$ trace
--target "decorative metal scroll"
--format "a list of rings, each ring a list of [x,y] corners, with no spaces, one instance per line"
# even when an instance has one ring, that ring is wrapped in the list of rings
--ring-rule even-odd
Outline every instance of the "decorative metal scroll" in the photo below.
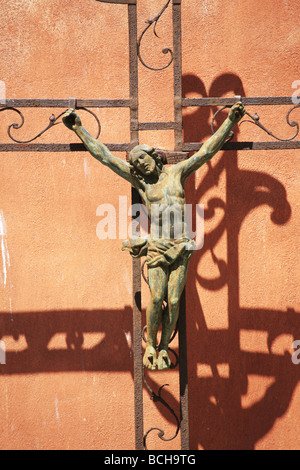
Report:
[[[141,63],[147,68],[151,70],[157,71],[166,69],[170,66],[174,59],[174,55],[172,50],[170,48],[166,48],[162,49],[162,53],[165,54],[170,54],[170,58],[168,63],[164,66],[160,67],[152,67],[146,64],[141,55],[141,43],[144,36],[150,27],[154,24],[154,27],[153,32],[156,37],[159,37],[156,30],[157,24],[162,15],[168,7],[171,1],[172,0],[168,0],[164,7],[162,9],[153,19],[149,19],[146,21],[147,25],[145,29],[143,31],[138,41],[137,47],[137,51],[138,57]]]
[[[12,128],[17,130],[23,127],[24,123],[25,123],[25,119],[21,111],[16,108],[12,107],[5,107],[0,109],[0,112],[9,110],[15,112],[19,115],[21,119],[21,123],[14,122],[9,125],[7,131],[9,136],[11,140],[19,144],[24,144],[32,142],[40,137],[50,129],[57,125],[63,122],[57,120],[68,110],[66,109],[56,117],[53,113],[49,118],[49,123],[43,130],[33,137],[27,140],[19,140],[12,136],[11,132]],[[101,125],[99,120],[95,113],[84,107],[79,107],[75,109],[77,109],[86,111],[94,117],[97,123],[98,129],[96,139],[100,136],[101,130]]]
[[[155,402],[159,402],[161,403],[168,409],[175,419],[177,424],[177,428],[174,434],[174,435],[169,438],[165,438],[165,433],[161,428],[155,427],[151,427],[145,434],[143,439],[143,443],[145,450],[148,450],[147,445],[147,438],[149,434],[153,431],[158,431],[158,436],[161,440],[166,441],[170,441],[174,439],[175,439],[178,434],[180,427],[180,423],[179,419],[172,408],[168,405],[168,404],[161,396],[161,392],[164,387],[168,385],[169,384],[165,384],[160,387],[157,394],[150,388],[145,379],[145,374],[143,374],[144,382],[146,386],[146,387],[151,395],[151,399]]]
[[[292,141],[298,136],[299,132],[299,123],[295,121],[290,121],[290,115],[294,109],[299,108],[300,104],[297,104],[288,110],[286,117],[287,124],[291,127],[296,127],[296,132],[292,137],[283,139],[279,137],[274,134],[269,130],[260,122],[260,117],[256,112],[253,116],[247,111],[244,113],[251,118],[242,120],[239,124],[240,125],[246,122],[250,123],[257,126],[269,135],[277,140],[285,142]],[[214,135],[214,122],[218,114],[225,109],[231,106],[224,106],[216,112],[213,117],[211,123],[211,130]]]
[[[170,441],[176,438],[179,432],[180,428],[180,421],[178,417],[175,412],[167,402],[161,397],[161,393],[164,387],[168,386],[170,384],[165,384],[160,387],[157,394],[154,392],[149,385],[146,379],[145,369],[143,366],[143,380],[146,387],[150,395],[151,400],[155,402],[160,402],[171,414],[175,419],[177,427],[173,436],[166,438],[165,433],[161,428],[155,427],[151,427],[144,435],[143,440],[143,444],[146,451],[147,449],[147,438],[149,434],[153,431],[158,431],[158,436],[161,440],[166,441]],[[179,357],[173,349],[169,348],[169,350],[175,357],[175,364],[172,363],[170,368],[172,369],[176,368],[179,362]],[[145,274],[144,270],[146,261],[144,261],[142,267],[142,277],[149,287],[149,282],[148,278]],[[173,341],[176,336],[178,331],[177,325],[170,340],[169,344]],[[168,308],[168,304],[166,299],[163,306],[163,311],[167,315]],[[146,343],[145,333],[148,326],[144,326],[142,334],[143,340]]]

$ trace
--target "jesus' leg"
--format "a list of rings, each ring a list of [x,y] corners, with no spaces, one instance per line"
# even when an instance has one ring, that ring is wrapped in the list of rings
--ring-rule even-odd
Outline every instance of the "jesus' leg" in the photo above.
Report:
[[[182,257],[172,265],[169,277],[168,286],[168,311],[163,315],[162,322],[162,332],[161,341],[159,347],[159,353],[157,361],[157,366],[159,370],[167,369],[171,366],[171,361],[168,352],[168,344],[178,319],[179,313],[179,308],[181,295],[185,286],[188,269],[189,259]]]
[[[162,306],[166,293],[167,287],[168,273],[166,269],[162,267],[157,267],[149,269],[149,282],[151,294],[151,298],[147,308],[146,316],[147,324],[147,342],[143,362],[144,366],[155,371],[157,362],[156,355],[156,342],[157,334],[162,318]]]

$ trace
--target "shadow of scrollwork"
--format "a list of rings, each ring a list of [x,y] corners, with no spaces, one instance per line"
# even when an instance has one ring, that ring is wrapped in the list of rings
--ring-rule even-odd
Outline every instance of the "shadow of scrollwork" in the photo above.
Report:
[[[218,185],[221,176],[226,175],[225,200],[214,196],[208,200],[205,212],[205,221],[216,217],[216,209],[222,209],[224,213],[213,230],[205,236],[204,247],[191,258],[187,289],[188,342],[190,405],[190,426],[191,448],[196,449],[201,446],[205,449],[254,449],[257,442],[271,430],[276,420],[286,412],[291,402],[293,393],[300,380],[300,369],[293,365],[289,351],[280,356],[272,352],[272,344],[282,335],[291,335],[295,340],[300,329],[299,313],[292,309],[282,311],[265,308],[244,308],[240,306],[240,287],[239,264],[240,253],[243,248],[239,243],[239,234],[243,223],[248,214],[266,204],[271,208],[270,222],[279,226],[289,222],[292,211],[284,185],[272,175],[257,171],[242,170],[238,166],[237,155],[234,151],[225,153],[213,164],[209,162],[203,178],[195,191],[195,179],[191,177],[186,186],[187,203],[200,203],[208,192]],[[223,96],[228,93],[244,96],[244,90],[240,78],[234,74],[223,74],[216,78],[208,92],[201,79],[193,75],[183,76],[183,94],[194,93],[204,96]],[[208,291],[215,292],[226,286],[228,293],[227,308],[229,327],[223,330],[209,330],[205,318],[211,312],[205,312],[202,301],[198,294],[197,285]],[[199,108],[184,117],[184,142],[201,142],[211,136],[210,109]],[[262,398],[250,406],[244,407],[241,399],[247,392],[249,385],[248,378],[251,374],[272,378],[272,384],[266,388]],[[241,348],[240,330],[264,332],[268,339],[268,353],[246,351]],[[212,262],[217,268],[218,274],[212,278],[199,270],[200,261],[206,254],[210,255]],[[218,258],[215,249],[220,239],[225,236],[227,241],[227,259]],[[213,108],[218,128],[228,113]],[[197,372],[200,364],[208,367],[211,373],[207,376],[198,376]],[[228,375],[221,375],[217,366],[220,362],[228,365]],[[290,113],[295,107],[288,112],[287,122],[298,129],[298,125],[289,121]]]
[[[0,339],[11,346],[6,348],[6,365],[0,365],[0,375],[6,375],[30,373],[73,371],[130,371],[133,376],[132,359],[132,346],[129,340],[132,336],[132,308],[126,306],[124,310],[75,310],[32,312],[13,312],[15,313],[0,312]],[[90,333],[93,337],[93,344],[87,344]]]

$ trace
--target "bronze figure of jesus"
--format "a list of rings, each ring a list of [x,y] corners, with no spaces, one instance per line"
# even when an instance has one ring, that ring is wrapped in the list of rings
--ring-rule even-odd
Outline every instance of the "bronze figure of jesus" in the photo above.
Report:
[[[194,248],[194,241],[190,238],[187,225],[184,217],[185,195],[184,188],[187,178],[209,160],[220,150],[227,139],[233,127],[238,123],[245,113],[242,103],[238,102],[230,110],[227,118],[214,135],[205,142],[199,151],[189,158],[174,165],[166,166],[164,160],[154,148],[146,145],[138,145],[129,153],[129,163],[113,155],[106,146],[95,139],[83,128],[79,116],[71,109],[67,111],[63,117],[64,124],[76,133],[92,156],[108,167],[136,188],[146,206],[151,225],[149,238],[125,241],[122,249],[128,249],[133,257],[146,256],[151,296],[146,315],[147,323],[147,342],[143,360],[144,366],[151,370],[161,370],[168,369],[171,363],[168,351],[168,344],[178,319],[180,298],[185,285],[188,269],[189,260]],[[172,220],[168,224],[164,224],[164,212],[170,209],[174,211]],[[162,327],[161,338],[157,355],[156,348],[157,333],[161,323]],[[162,310],[164,298],[168,303],[168,310]]]

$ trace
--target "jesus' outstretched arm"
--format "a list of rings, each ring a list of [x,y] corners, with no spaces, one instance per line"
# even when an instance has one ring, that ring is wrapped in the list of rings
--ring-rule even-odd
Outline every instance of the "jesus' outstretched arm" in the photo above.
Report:
[[[198,169],[206,162],[212,158],[222,147],[227,139],[233,127],[241,120],[245,113],[245,109],[241,102],[237,102],[230,110],[227,118],[213,136],[206,141],[198,152],[188,159],[177,164],[178,170],[182,171],[182,175],[181,179],[183,184],[190,175]]]
[[[64,115],[62,119],[67,128],[74,131],[83,143],[86,148],[91,154],[95,158],[103,164],[107,166],[117,174],[128,181],[134,186],[136,186],[137,182],[133,177],[130,171],[130,167],[129,163],[113,155],[107,147],[89,134],[82,126],[81,120],[78,115],[73,109],[69,109]]]

